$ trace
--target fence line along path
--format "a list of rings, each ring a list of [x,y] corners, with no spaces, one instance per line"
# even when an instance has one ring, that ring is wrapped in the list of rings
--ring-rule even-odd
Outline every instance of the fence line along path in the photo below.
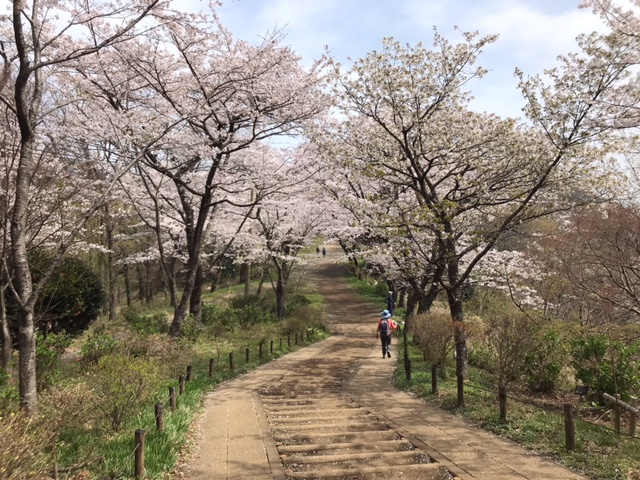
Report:
[[[384,307],[384,297],[378,306],[367,305],[354,295],[344,280],[344,267],[334,262],[340,255],[339,247],[328,244],[326,257],[317,257],[309,278],[326,300],[325,314],[334,335],[330,338],[264,365],[252,372],[225,383],[209,394],[194,436],[194,449],[178,473],[183,477],[196,480],[223,479],[283,480],[290,479],[466,479],[500,480],[513,479],[585,479],[551,461],[476,429],[467,426],[453,415],[427,405],[412,396],[394,390],[391,383],[397,348],[395,344],[392,359],[383,359],[375,333],[379,313]]]

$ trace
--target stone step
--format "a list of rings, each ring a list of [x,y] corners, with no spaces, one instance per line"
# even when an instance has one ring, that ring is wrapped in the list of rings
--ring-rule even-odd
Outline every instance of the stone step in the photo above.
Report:
[[[354,403],[336,402],[320,403],[316,405],[312,404],[304,405],[281,405],[271,404],[267,406],[263,406],[265,412],[269,412],[298,414],[305,414],[309,412],[319,411],[324,412],[324,411],[340,409],[341,410],[351,410],[360,408],[360,406]]]
[[[302,471],[296,472],[292,470],[287,470],[286,474],[289,479],[326,480],[375,480],[386,479],[421,480],[450,480],[453,478],[446,468],[440,464],[434,463],[422,464],[380,467],[369,467],[325,469],[316,471]]]
[[[349,408],[340,409],[336,408],[334,409],[320,410],[310,409],[306,411],[284,412],[269,410],[266,413],[268,418],[273,420],[275,422],[288,419],[308,420],[317,419],[327,419],[351,417],[356,417],[369,414],[368,410]]]
[[[305,471],[316,470],[320,468],[352,468],[364,466],[372,466],[376,467],[388,465],[397,465],[420,464],[432,463],[430,458],[424,452],[418,451],[403,451],[401,452],[369,452],[346,454],[323,455],[313,456],[302,456],[294,455],[283,457],[282,461],[285,467],[295,471]]]
[[[397,440],[387,440],[374,443],[366,442],[338,443],[322,443],[298,445],[285,445],[278,447],[278,451],[281,455],[330,455],[334,453],[371,452],[390,452],[411,451],[415,449],[409,441],[402,439]]]
[[[277,435],[273,436],[274,440],[282,445],[296,445],[316,443],[340,443],[363,442],[375,442],[385,440],[396,440],[401,438],[394,430],[375,430],[373,431],[349,432],[342,431],[338,432],[323,433],[315,432],[303,434],[304,433],[293,433]]]
[[[275,436],[286,434],[292,434],[297,433],[304,434],[305,432],[322,433],[344,433],[383,430],[389,430],[389,427],[385,423],[379,422],[355,422],[351,421],[337,424],[328,424],[323,426],[313,425],[315,424],[293,426],[289,425],[285,426],[271,425],[272,433]]]
[[[330,425],[334,425],[336,422],[341,423],[341,422],[356,423],[376,422],[378,418],[372,415],[364,413],[360,413],[358,414],[354,414],[342,416],[330,417],[321,416],[317,417],[298,417],[273,419],[269,418],[269,422],[277,428],[278,427],[287,426],[287,428],[294,428],[299,425],[300,426],[315,425],[319,427]]]

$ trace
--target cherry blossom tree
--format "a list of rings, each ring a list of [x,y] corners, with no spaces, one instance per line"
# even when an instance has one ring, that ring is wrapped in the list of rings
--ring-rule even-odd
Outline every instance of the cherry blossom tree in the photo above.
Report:
[[[293,267],[301,262],[297,252],[314,237],[333,211],[331,204],[326,203],[314,180],[318,170],[314,165],[315,157],[302,145],[289,155],[271,155],[265,158],[261,168],[263,174],[254,185],[254,191],[258,202],[254,213],[251,217],[261,242],[253,246],[251,257],[267,262],[272,268],[271,282],[276,295],[276,313],[279,318],[283,318],[285,314],[287,287]]]
[[[619,139],[612,132],[610,105],[619,95],[633,93],[626,82],[630,63],[623,61],[626,45],[614,36],[585,36],[580,41],[585,54],[565,56],[563,66],[547,72],[552,86],[548,86],[539,78],[521,79],[521,88],[528,102],[525,112],[531,123],[520,125],[519,121],[468,111],[469,95],[462,89],[471,79],[483,76],[484,70],[473,66],[481,49],[496,38],[465,33],[461,44],[451,45],[436,33],[431,51],[420,45],[405,47],[389,39],[384,42],[382,51],[372,53],[355,63],[351,71],[342,76],[339,92],[344,119],[337,136],[351,141],[335,154],[361,162],[363,173],[391,187],[404,189],[412,195],[411,203],[396,202],[395,219],[404,218],[410,231],[427,231],[434,243],[426,245],[414,244],[414,250],[421,253],[425,264],[443,262],[443,275],[437,281],[446,294],[456,330],[457,374],[464,377],[466,371],[466,340],[462,299],[463,288],[478,264],[506,232],[533,219],[572,207],[581,201],[574,192],[587,189],[589,200],[600,194],[599,188],[611,178],[603,161]],[[631,109],[621,109],[615,115],[629,114]]]
[[[213,18],[194,16],[191,21],[168,25],[161,34],[147,38],[134,49],[130,48],[120,50],[121,60],[141,79],[150,95],[147,101],[149,108],[162,109],[166,118],[173,119],[171,143],[144,151],[145,168],[152,169],[168,178],[178,196],[181,221],[185,229],[187,259],[185,280],[175,312],[169,334],[176,337],[189,310],[200,267],[200,256],[208,227],[222,205],[231,202],[231,195],[245,188],[246,166],[242,161],[243,152],[251,145],[278,135],[293,135],[306,122],[322,111],[326,103],[322,89],[324,82],[322,73],[323,59],[306,71],[300,66],[298,57],[287,47],[281,46],[282,36],[276,32],[268,35],[259,46],[237,40]],[[242,205],[249,210],[254,203],[250,201]]]
[[[27,413],[37,409],[34,325],[33,313],[35,303],[51,273],[83,226],[100,205],[100,198],[84,212],[74,225],[70,225],[63,240],[58,243],[53,262],[49,270],[35,286],[32,281],[27,255],[27,217],[30,185],[35,160],[56,143],[42,132],[50,113],[60,114],[60,106],[54,104],[54,92],[65,84],[57,75],[82,58],[95,55],[102,50],[135,36],[144,19],[165,5],[159,0],[136,2],[119,1],[115,2],[29,2],[25,0],[15,0],[12,6],[11,15],[2,17],[2,49],[3,70],[11,72],[4,86],[0,98],[15,118],[19,127],[20,145],[14,182],[15,192],[10,231],[11,241],[11,256],[13,272],[11,287],[19,307],[19,389],[22,407]],[[98,41],[91,43],[82,35],[88,32],[97,33]]]

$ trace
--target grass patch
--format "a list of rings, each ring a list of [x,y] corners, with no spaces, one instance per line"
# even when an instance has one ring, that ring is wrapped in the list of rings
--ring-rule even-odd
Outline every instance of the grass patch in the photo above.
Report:
[[[82,337],[75,340],[73,346],[74,355],[65,357],[62,370],[68,385],[88,386],[92,367],[105,355],[116,353],[134,358],[154,358],[162,367],[161,387],[147,401],[138,403],[117,428],[110,428],[101,416],[99,399],[85,387],[87,418],[70,425],[63,425],[57,435],[54,451],[48,446],[42,449],[45,455],[44,470],[52,469],[53,455],[63,478],[86,480],[104,478],[133,479],[134,459],[134,432],[138,429],[145,430],[146,479],[160,479],[173,470],[186,444],[189,428],[202,404],[203,396],[222,382],[252,370],[256,367],[328,336],[322,321],[322,296],[314,293],[302,298],[307,288],[302,286],[293,295],[290,315],[281,322],[271,315],[270,288],[265,293],[266,300],[253,303],[257,316],[246,318],[246,307],[235,311],[230,307],[231,299],[243,296],[245,285],[234,285],[206,295],[205,302],[219,304],[219,312],[230,317],[216,318],[201,326],[194,336],[176,341],[159,332],[156,323],[140,326],[137,318],[130,322],[120,318],[116,322],[99,321]],[[152,306],[139,306],[140,315],[171,313],[167,305],[158,300]],[[164,432],[158,432],[155,426],[154,406],[162,403],[164,411]],[[186,383],[185,394],[179,395],[178,375],[186,375],[187,365],[191,366],[192,379]],[[172,412],[169,403],[169,387],[176,388],[177,408]],[[83,358],[83,347],[89,338],[93,342],[91,352],[95,358]],[[117,342],[117,352],[99,348],[106,340]],[[213,374],[208,376],[211,358],[214,362]],[[268,314],[260,315],[259,308],[269,310]],[[233,369],[228,358],[233,353]]]
[[[395,379],[397,388],[415,393],[428,403],[457,415],[474,425],[516,442],[524,447],[554,458],[568,467],[595,479],[606,480],[637,479],[634,475],[640,468],[640,439],[617,434],[612,429],[576,419],[576,449],[567,453],[565,446],[564,417],[559,409],[545,409],[540,405],[533,404],[524,394],[509,393],[507,423],[500,422],[497,389],[492,387],[486,373],[469,365],[469,375],[465,385],[465,408],[456,408],[457,394],[457,384],[455,376],[438,380],[438,391],[435,395],[431,393],[431,368],[423,361],[421,352],[414,345],[408,345],[412,368],[412,379],[407,381],[403,360],[399,357]]]

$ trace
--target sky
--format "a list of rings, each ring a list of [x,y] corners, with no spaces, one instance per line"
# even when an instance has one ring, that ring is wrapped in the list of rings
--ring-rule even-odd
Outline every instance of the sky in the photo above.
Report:
[[[490,70],[485,77],[470,84],[470,88],[475,98],[471,105],[474,110],[491,112],[503,116],[521,117],[523,102],[514,73],[517,66],[527,75],[542,73],[544,69],[558,65],[557,55],[579,50],[575,38],[580,34],[605,30],[604,24],[591,10],[578,8],[581,0],[226,0],[216,10],[224,26],[232,31],[235,36],[244,40],[258,42],[262,34],[277,28],[286,31],[285,43],[300,55],[304,64],[309,65],[328,49],[330,55],[347,67],[350,59],[363,58],[367,53],[380,48],[383,37],[391,37],[403,43],[431,45],[434,27],[452,43],[461,41],[460,33],[455,27],[463,31],[477,31],[481,34],[499,34],[498,40],[484,49],[477,64]],[[208,0],[180,0],[180,4],[191,11],[208,10]]]

